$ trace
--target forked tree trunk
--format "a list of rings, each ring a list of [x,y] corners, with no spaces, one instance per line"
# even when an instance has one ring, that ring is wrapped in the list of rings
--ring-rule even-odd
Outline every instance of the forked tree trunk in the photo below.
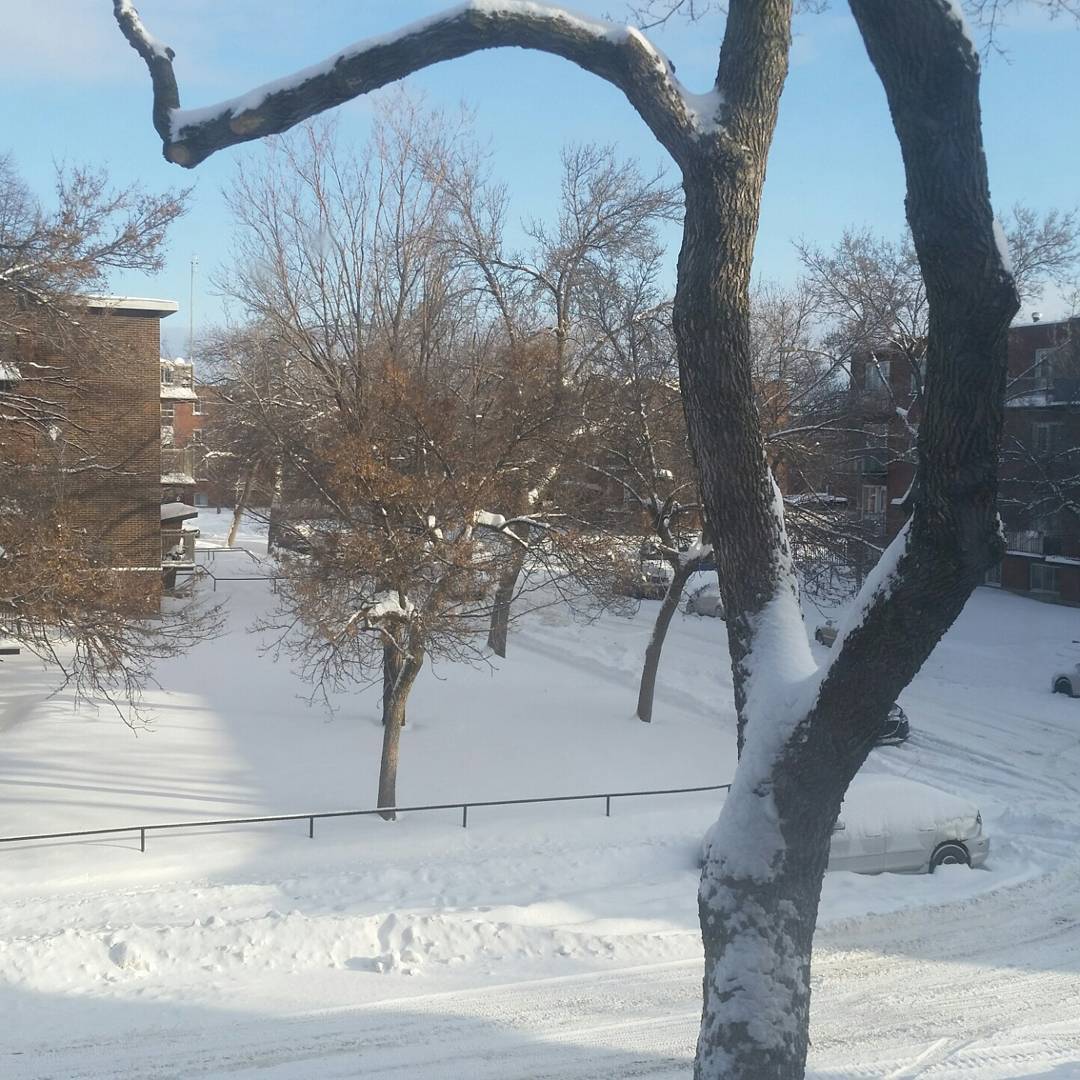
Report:
[[[225,546],[231,549],[234,545],[243,514],[246,509],[254,474],[249,470],[245,475],[243,485],[238,497],[234,508],[233,517]]]
[[[676,568],[655,621],[653,631],[646,649],[637,705],[637,717],[644,722],[651,722],[656,681],[662,650],[671,621],[680,601],[687,581],[696,568],[696,564],[684,565],[680,563]]]
[[[519,545],[515,545],[508,565],[499,579],[494,596],[488,638],[488,645],[497,656],[506,657],[508,633],[512,604],[523,567],[525,551]]]

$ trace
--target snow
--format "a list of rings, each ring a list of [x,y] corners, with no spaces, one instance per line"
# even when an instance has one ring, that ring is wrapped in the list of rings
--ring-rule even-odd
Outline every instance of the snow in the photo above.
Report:
[[[181,517],[194,516],[198,514],[198,508],[182,502],[171,502],[162,504],[161,503],[160,514],[161,521],[172,520]]]
[[[375,594],[370,605],[364,608],[359,614],[367,623],[375,623],[388,617],[407,618],[415,609],[411,601],[407,598],[402,599],[401,594],[395,591],[386,591]]]
[[[856,777],[845,796],[840,816],[847,832],[864,836],[901,835],[905,832],[936,829],[953,825],[958,839],[967,836],[979,811],[973,803],[925,784],[898,777],[882,777],[870,775]]]
[[[993,233],[996,247],[1003,266],[1007,273],[1013,274],[1013,266],[1011,254],[1005,233],[1000,221],[995,217],[993,220]]]
[[[466,831],[456,811],[404,815],[392,826],[371,818],[319,821],[309,841],[306,821],[150,834],[144,855],[135,836],[84,842],[0,846],[0,1074],[7,1080],[255,1075],[271,1080],[407,1076],[433,1080],[688,1075],[700,1015],[701,957],[695,889],[700,838],[717,813],[721,795],[707,794],[616,800],[607,819],[602,801],[472,810]],[[1076,631],[1076,611],[981,588],[901,699],[914,731],[908,744],[874,751],[864,770],[879,782],[902,776],[979,807],[993,848],[986,870],[947,867],[930,876],[827,874],[815,951],[811,1075],[834,1080],[920,1074],[954,1080],[1080,1075],[1077,885],[1080,875],[1080,702],[1048,693],[1048,675]],[[30,656],[0,663],[0,832],[5,834],[370,806],[381,740],[378,687],[333,697],[334,715],[305,705],[306,688],[246,630],[273,600],[269,581],[220,584],[230,603],[228,634],[160,667],[153,725],[135,737],[108,710],[74,705]],[[688,786],[729,781],[734,769],[734,715],[723,622],[675,614],[660,674],[653,724],[633,720],[635,677],[659,602],[644,601],[637,616],[573,624],[558,607],[534,612],[512,628],[509,657],[489,669],[447,665],[420,675],[403,737],[399,801],[413,803]],[[241,551],[215,550],[214,572],[256,575],[260,569]],[[232,515],[203,511],[204,548],[223,543]],[[239,539],[258,555],[266,528],[245,517]],[[820,617],[808,611],[804,637]]]
[[[966,18],[960,0],[944,0],[947,13],[950,19],[957,25],[962,37],[966,54],[978,64],[978,52]]]
[[[485,511],[477,511],[475,517],[475,524],[489,527],[493,529],[503,529],[506,524],[506,519],[503,515],[492,513]]]

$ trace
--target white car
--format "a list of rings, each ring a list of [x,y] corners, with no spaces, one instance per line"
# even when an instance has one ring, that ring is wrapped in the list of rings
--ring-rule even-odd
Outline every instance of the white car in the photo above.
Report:
[[[694,591],[687,600],[685,610],[687,614],[695,614],[701,616],[725,619],[724,606],[718,585],[714,583],[704,585]]]
[[[989,852],[989,838],[983,834],[981,812],[966,800],[912,780],[876,775],[856,776],[849,787],[832,835],[827,869],[870,874],[885,872],[932,873],[939,865],[960,864],[978,868],[985,863]],[[708,830],[702,845],[702,857],[709,850],[713,829]]]
[[[989,838],[983,834],[981,813],[976,806],[966,800],[920,783],[903,778],[869,775],[855,777],[848,790],[832,836],[828,869],[863,873],[894,872],[933,872],[938,866],[952,864],[980,867],[989,854]]]

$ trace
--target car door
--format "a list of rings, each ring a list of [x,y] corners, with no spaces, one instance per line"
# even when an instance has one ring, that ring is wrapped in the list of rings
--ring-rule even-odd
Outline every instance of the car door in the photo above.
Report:
[[[846,825],[842,820],[838,820],[834,826],[831,837],[829,858],[827,866],[827,870],[847,870],[852,868],[848,865],[850,853],[850,840],[846,831]]]
[[[849,837],[848,869],[863,873],[876,873],[887,869],[885,856],[886,848],[886,833],[882,822],[871,820],[860,820],[858,828],[846,830]]]
[[[914,822],[910,824],[895,824],[887,837],[886,854],[890,870],[909,871],[923,869],[927,866],[937,839],[937,830],[934,825],[923,822]]]

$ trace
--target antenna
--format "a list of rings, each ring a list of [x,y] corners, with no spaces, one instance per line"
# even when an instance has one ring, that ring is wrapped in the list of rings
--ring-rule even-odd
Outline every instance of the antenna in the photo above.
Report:
[[[198,255],[193,255],[191,259],[190,266],[189,305],[189,319],[188,358],[190,362],[193,358],[194,320],[194,296],[195,280],[198,264]]]

